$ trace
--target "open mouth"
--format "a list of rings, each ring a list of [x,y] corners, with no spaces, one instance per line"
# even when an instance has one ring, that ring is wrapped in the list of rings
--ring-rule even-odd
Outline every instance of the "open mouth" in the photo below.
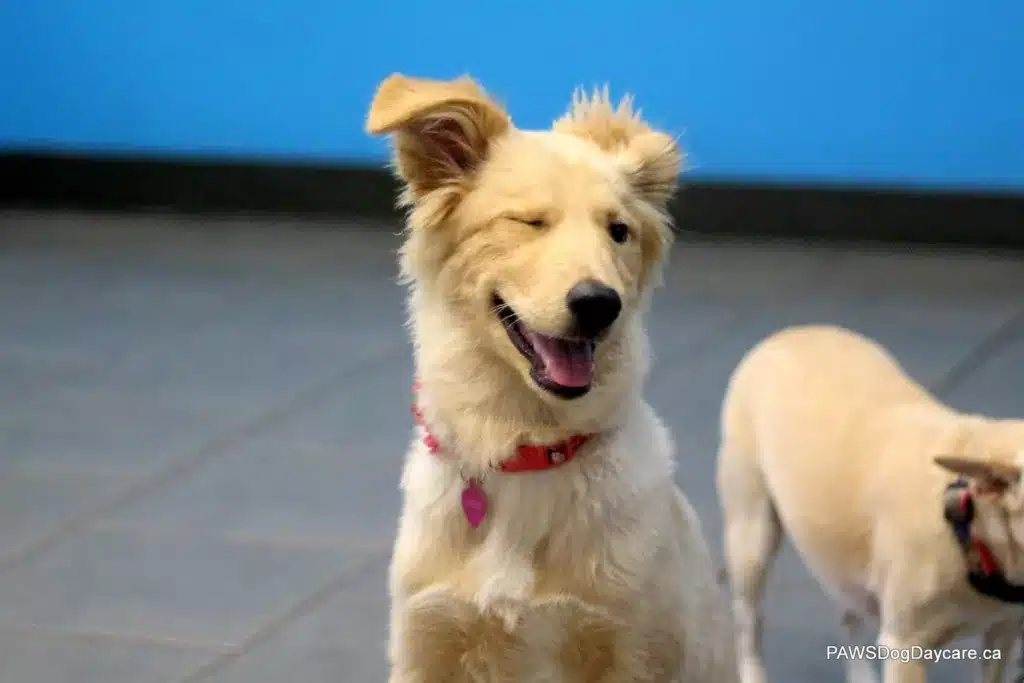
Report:
[[[590,390],[594,367],[595,340],[554,337],[531,330],[522,322],[510,306],[495,293],[493,300],[494,307],[512,343],[531,364],[531,376],[538,385],[561,398],[576,398],[584,395]]]

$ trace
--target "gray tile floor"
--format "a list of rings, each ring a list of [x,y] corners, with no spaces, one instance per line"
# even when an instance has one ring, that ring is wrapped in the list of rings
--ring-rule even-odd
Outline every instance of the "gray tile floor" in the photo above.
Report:
[[[385,680],[385,568],[399,502],[396,483],[409,431],[410,359],[402,325],[402,291],[393,283],[397,224],[342,225],[337,222],[0,213],[0,683],[368,682]],[[650,321],[658,363],[647,393],[678,439],[680,483],[698,506],[716,553],[720,523],[712,485],[717,409],[728,374],[743,352],[765,334],[788,323],[837,321],[875,336],[956,406],[1004,415],[1024,415],[1024,266],[1010,255],[702,242],[679,243]],[[841,679],[840,664],[825,658],[826,645],[837,641],[835,613],[790,550],[777,563],[769,590],[766,651],[775,680],[812,683]],[[938,681],[964,680],[963,666],[940,666]]]

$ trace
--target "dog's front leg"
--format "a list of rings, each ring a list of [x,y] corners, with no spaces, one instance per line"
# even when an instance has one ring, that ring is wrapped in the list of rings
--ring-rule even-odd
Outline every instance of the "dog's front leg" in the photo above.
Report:
[[[461,661],[470,646],[467,636],[475,625],[476,612],[470,604],[453,593],[446,585],[435,585],[408,596],[395,592],[392,605],[389,641],[389,683],[451,683],[460,679]]]
[[[392,606],[390,616],[390,624],[388,642],[388,683],[424,683],[423,678],[410,669],[407,661],[409,646],[405,639],[405,635],[403,631],[403,623],[404,613],[399,601],[395,600]]]
[[[520,617],[522,605],[532,593],[535,581],[535,572],[528,558],[532,551],[523,540],[510,534],[504,529],[495,529],[480,548],[470,564],[470,574],[476,578],[479,586],[474,597],[474,603],[480,612],[497,614],[503,621],[506,631],[510,633],[515,629]]]
[[[388,683],[427,683],[425,677],[406,671],[400,671],[396,666],[391,666],[389,672]]]
[[[980,683],[1001,683],[1006,669],[1006,661],[1010,655],[1012,647],[1021,630],[1021,623],[1018,619],[996,624],[988,628],[982,635],[982,644],[983,652],[999,651],[999,659],[982,659],[980,666]]]

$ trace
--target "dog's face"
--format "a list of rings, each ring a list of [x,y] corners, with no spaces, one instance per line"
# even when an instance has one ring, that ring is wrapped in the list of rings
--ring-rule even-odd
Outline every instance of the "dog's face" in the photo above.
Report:
[[[680,156],[673,139],[648,127],[630,109],[628,101],[614,109],[606,95],[576,96],[569,113],[544,132],[515,129],[505,111],[471,80],[431,81],[392,75],[380,85],[368,115],[368,132],[393,136],[396,169],[405,186],[402,203],[410,209],[408,235],[402,253],[404,277],[443,298],[480,343],[488,346],[547,398],[570,399],[585,395],[616,358],[628,319],[637,313],[671,238],[665,207],[676,185]]]

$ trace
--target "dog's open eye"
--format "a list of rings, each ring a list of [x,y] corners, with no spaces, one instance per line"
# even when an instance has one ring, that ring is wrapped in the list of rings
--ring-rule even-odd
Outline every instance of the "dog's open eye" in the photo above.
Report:
[[[612,239],[617,243],[622,244],[629,238],[629,229],[627,225],[620,221],[611,221],[608,228]]]

